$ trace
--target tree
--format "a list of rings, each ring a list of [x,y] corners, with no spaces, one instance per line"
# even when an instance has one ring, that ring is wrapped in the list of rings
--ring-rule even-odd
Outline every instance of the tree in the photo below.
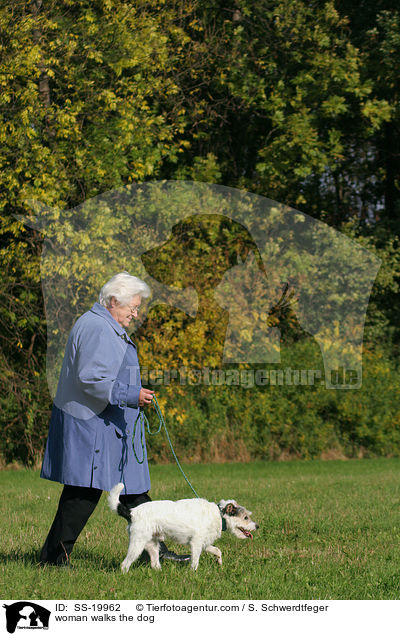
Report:
[[[240,1],[228,8],[215,0],[207,3],[199,1],[182,26],[190,38],[184,45],[179,66],[174,73],[180,99],[192,124],[185,128],[184,136],[188,143],[187,150],[180,156],[177,175],[191,176],[194,157],[213,157],[220,173],[219,182],[267,195],[337,225],[354,216],[373,214],[368,189],[373,177],[360,171],[360,164],[368,167],[368,153],[373,141],[373,133],[389,119],[391,110],[385,97],[372,95],[373,86],[362,72],[363,56],[352,42],[347,17],[338,12],[333,1],[312,3],[295,0],[259,0],[255,2]],[[171,167],[166,163],[163,174],[170,173]]]
[[[162,12],[158,2],[121,3],[114,0],[35,0],[29,3],[22,0],[11,0],[0,7],[0,258],[3,297],[7,299],[1,311],[1,374],[4,421],[8,433],[3,442],[13,455],[19,447],[23,458],[32,457],[27,422],[31,424],[41,409],[48,409],[50,403],[46,384],[44,358],[46,343],[46,323],[40,286],[41,235],[24,226],[14,215],[32,216],[29,200],[38,200],[54,209],[73,208],[84,200],[122,184],[157,176],[157,170],[166,157],[173,161],[184,142],[176,137],[183,126],[183,112],[176,110],[164,111],[159,98],[177,90],[172,77],[165,27],[174,18],[169,11]],[[179,38],[179,29],[175,28],[175,38]],[[32,402],[32,395],[40,396]]]

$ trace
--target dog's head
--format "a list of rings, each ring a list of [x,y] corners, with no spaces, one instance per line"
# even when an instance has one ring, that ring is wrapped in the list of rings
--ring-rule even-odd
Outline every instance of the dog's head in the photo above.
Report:
[[[240,539],[253,538],[252,532],[258,529],[258,525],[251,518],[252,513],[243,507],[237,504],[236,500],[221,500],[218,505],[221,515],[226,523],[226,529]]]
[[[248,230],[242,224],[222,215],[216,214],[201,214],[186,217],[172,227],[169,239],[164,243],[142,254],[141,259],[148,273],[163,284],[183,289],[187,287],[192,287],[200,293],[206,289],[213,289],[221,283],[225,273],[233,267],[245,262],[249,253],[253,253],[258,269],[264,271],[263,262],[257,246]]]

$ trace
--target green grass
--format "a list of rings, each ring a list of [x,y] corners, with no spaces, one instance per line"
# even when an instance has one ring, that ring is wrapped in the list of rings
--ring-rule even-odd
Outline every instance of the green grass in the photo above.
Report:
[[[64,570],[36,564],[36,555],[47,533],[56,509],[61,486],[40,479],[36,471],[22,470],[1,472],[1,566],[2,598],[69,599],[398,599],[400,594],[400,509],[399,459],[203,465],[186,466],[185,470],[198,493],[209,500],[232,497],[250,509],[260,528],[252,540],[240,541],[224,532],[217,544],[223,554],[223,564],[220,568],[211,555],[203,553],[197,572],[192,572],[189,567],[167,562],[161,571],[153,571],[148,564],[133,565],[126,576],[121,573],[120,564],[126,553],[128,540],[125,521],[108,511],[105,493],[75,547],[72,558],[73,568]],[[152,498],[177,499],[191,496],[191,492],[175,465],[151,466]],[[184,548],[168,541],[168,546],[183,552]]]

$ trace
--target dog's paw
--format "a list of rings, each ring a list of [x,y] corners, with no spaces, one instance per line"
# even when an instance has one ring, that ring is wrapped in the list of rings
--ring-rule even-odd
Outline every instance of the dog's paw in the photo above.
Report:
[[[162,568],[160,563],[152,565],[151,564],[152,569],[159,570],[163,569]]]
[[[128,563],[125,561],[123,561],[121,565],[121,570],[123,573],[127,573],[128,572],[130,567],[130,563]]]
[[[222,557],[220,556],[218,557],[216,558],[218,559],[216,559],[219,566],[222,566]]]

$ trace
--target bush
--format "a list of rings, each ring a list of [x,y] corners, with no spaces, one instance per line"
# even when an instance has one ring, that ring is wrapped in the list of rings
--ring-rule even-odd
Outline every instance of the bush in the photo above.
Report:
[[[181,462],[211,462],[265,460],[390,456],[400,456],[400,386],[399,373],[394,363],[378,351],[365,351],[364,356],[363,380],[361,389],[349,390],[326,389],[323,384],[306,385],[270,384],[251,386],[256,369],[224,368],[224,379],[242,373],[241,384],[211,384],[218,379],[218,374],[210,377],[210,385],[190,382],[180,385],[179,378],[169,384],[160,386],[147,385],[154,388],[176,453]],[[0,440],[0,452],[4,463],[16,461],[28,465],[40,463],[46,441],[51,403],[44,371],[24,375],[10,370],[3,360],[1,377],[2,393],[0,400],[0,424],[3,433]],[[157,435],[147,435],[149,458],[156,463],[175,461],[164,430]],[[285,363],[293,369],[313,353],[309,342],[296,342],[286,356]],[[155,411],[151,407],[146,409],[151,431],[155,431],[159,424]]]
[[[348,390],[326,389],[323,384],[297,386],[285,384],[247,387],[243,386],[172,385],[155,388],[176,453],[183,461],[248,461],[252,459],[325,458],[372,456],[398,456],[400,452],[400,415],[398,407],[400,394],[399,374],[394,364],[378,352],[364,352],[363,384],[360,389]],[[172,457],[165,434],[148,438],[149,454],[155,461],[170,461]],[[295,343],[292,358],[298,360],[307,354],[309,343]],[[152,428],[156,426],[155,414],[148,412]]]

